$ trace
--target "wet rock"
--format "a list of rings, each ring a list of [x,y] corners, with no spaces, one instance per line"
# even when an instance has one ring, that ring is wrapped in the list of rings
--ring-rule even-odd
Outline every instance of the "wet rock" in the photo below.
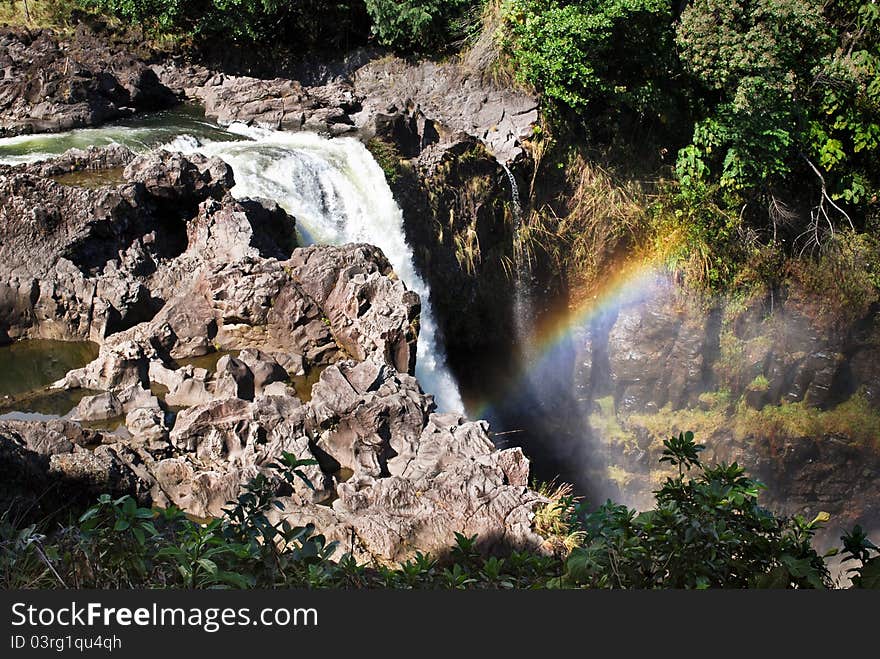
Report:
[[[219,158],[209,158],[200,154],[187,155],[161,150],[157,150],[138,157],[128,164],[124,172],[125,179],[143,184],[148,194],[172,206],[182,205],[192,207],[209,198],[221,199],[234,184],[232,169]]]

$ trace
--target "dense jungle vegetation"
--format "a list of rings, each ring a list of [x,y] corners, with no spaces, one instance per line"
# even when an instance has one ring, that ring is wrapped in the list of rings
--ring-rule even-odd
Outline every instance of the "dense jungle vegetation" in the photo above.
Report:
[[[820,300],[826,320],[860,318],[880,297],[880,9],[874,0],[368,0],[283,2],[275,0],[0,0],[0,20],[64,27],[75,12],[97,12],[142,30],[162,47],[196,48],[222,38],[266,51],[331,52],[373,44],[410,58],[429,56],[479,63],[474,74],[535,90],[541,97],[542,121],[527,145],[531,157],[523,241],[548,256],[573,284],[588,287],[609,267],[635,259],[657,261],[702,291],[750,296],[781,289],[793,299]],[[36,523],[13,506],[0,519],[0,571],[4,587],[403,587],[407,588],[658,587],[823,587],[834,585],[827,562],[810,544],[826,517],[782,519],[758,505],[760,486],[736,465],[704,465],[690,433],[666,440],[664,459],[679,470],[656,493],[656,508],[640,513],[609,502],[597,509],[577,504],[564,489],[545,488],[551,502],[537,515],[536,529],[552,538],[550,553],[485,558],[478,552],[479,538],[460,537],[447,556],[418,556],[400,567],[359,566],[349,557],[331,562],[332,546],[313,530],[269,521],[274,483],[266,476],[253,481],[224,519],[199,524],[178,511],[142,509],[132,498],[104,496],[84,512],[70,509]],[[858,527],[842,537],[842,554],[855,586],[880,587],[879,551]],[[469,59],[464,55],[490,32],[489,56]],[[294,478],[300,463],[288,456],[273,478]]]
[[[489,57],[479,58],[479,72],[505,84],[521,84],[540,92],[545,121],[530,143],[535,169],[531,187],[529,220],[522,229],[527,247],[549,254],[569,278],[589,283],[606,264],[636,253],[674,268],[703,290],[752,292],[772,288],[826,293],[829,315],[857,316],[878,298],[880,255],[877,238],[880,155],[880,6],[860,0],[407,0],[351,0],[335,2],[258,0],[36,0],[0,3],[0,21],[29,7],[32,22],[63,24],[74,10],[100,12],[143,28],[151,37],[197,46],[219,38],[256,44],[263,50],[328,51],[373,44],[407,56],[458,57],[489,31],[494,45]]]
[[[130,495],[115,499],[106,493],[80,515],[70,504],[36,523],[29,522],[30,507],[15,501],[0,518],[0,584],[4,588],[288,588],[430,588],[479,589],[550,588],[823,588],[837,585],[826,562],[837,550],[821,555],[810,544],[815,533],[829,518],[821,513],[813,520],[779,517],[758,505],[761,484],[749,478],[737,464],[703,465],[692,432],[665,440],[662,460],[677,469],[656,493],[656,508],[640,513],[609,502],[595,509],[575,501],[564,488],[542,487],[549,502],[536,514],[535,529],[549,539],[543,552],[513,551],[501,556],[485,556],[478,538],[459,535],[446,557],[419,553],[399,567],[358,564],[348,553],[337,561],[329,560],[336,548],[310,526],[296,528],[272,515],[281,483],[305,478],[300,468],[310,463],[286,453],[269,474],[254,478],[221,519],[193,520],[177,509],[143,509]],[[858,526],[841,537],[843,564],[854,588],[880,588],[880,551]]]

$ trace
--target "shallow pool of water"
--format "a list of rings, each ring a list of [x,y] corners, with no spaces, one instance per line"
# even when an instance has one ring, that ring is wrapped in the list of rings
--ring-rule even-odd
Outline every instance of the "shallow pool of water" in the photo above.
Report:
[[[309,402],[312,398],[312,389],[314,384],[318,382],[322,373],[328,367],[325,365],[311,367],[303,376],[289,375],[290,383],[293,387],[299,399],[303,402]]]
[[[98,345],[90,342],[71,342],[37,339],[35,340],[22,340],[0,348],[0,402],[5,397],[12,397],[42,389],[62,378],[70,370],[83,367],[98,356]]]
[[[92,169],[70,172],[51,177],[57,182],[65,186],[91,189],[95,189],[106,186],[115,186],[124,182],[124,167],[115,167],[104,169]]]

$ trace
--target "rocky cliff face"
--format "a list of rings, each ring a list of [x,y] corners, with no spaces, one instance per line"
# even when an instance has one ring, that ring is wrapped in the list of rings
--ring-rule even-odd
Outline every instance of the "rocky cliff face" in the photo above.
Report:
[[[817,328],[814,319],[783,299],[759,298],[745,304],[724,300],[707,300],[688,293],[671,278],[661,274],[573,338],[578,368],[573,377],[583,416],[592,426],[591,450],[598,456],[593,476],[605,484],[605,494],[642,506],[650,504],[650,493],[668,472],[658,465],[663,439],[669,434],[692,430],[709,449],[704,457],[710,461],[738,461],[769,486],[763,502],[782,512],[812,517],[821,510],[832,513],[835,528],[859,523],[874,528],[880,521],[878,478],[880,474],[880,343],[877,336],[878,310],[836,333]]]
[[[136,43],[113,43],[113,35],[105,30],[103,34],[96,33],[85,24],[80,24],[71,38],[62,38],[46,30],[30,31],[0,28],[0,136],[57,131],[86,126],[96,126],[108,121],[128,116],[138,111],[156,110],[172,106],[179,101],[160,81],[144,61]]]
[[[7,134],[58,130],[83,125],[96,125],[141,110],[155,109],[185,98],[201,103],[208,118],[225,125],[235,122],[283,130],[307,130],[333,136],[349,135],[370,143],[378,140],[389,148],[401,175],[390,183],[404,211],[408,241],[414,246],[420,270],[431,285],[444,333],[454,354],[486,349],[488,336],[494,345],[510,345],[513,273],[514,210],[509,181],[499,163],[524,160],[523,140],[529,136],[538,117],[536,100],[529,95],[487,83],[467,64],[411,63],[365,51],[339,63],[311,67],[305,84],[290,78],[215,70],[198,63],[166,59],[147,67],[141,49],[100,26],[98,33],[82,23],[68,41],[45,31],[32,36],[8,31],[1,37],[6,45],[7,73],[0,81],[0,112]],[[82,193],[46,191],[52,194],[75,194],[83,208],[92,203],[114,223],[142,200],[115,196],[135,193],[126,187],[102,200]],[[114,305],[111,329],[127,326],[144,318],[142,292],[130,291]],[[70,326],[93,323],[86,310],[83,318],[67,318],[57,335],[98,337],[107,328]],[[72,162],[46,166],[71,169]],[[154,249],[179,249],[170,243]],[[42,335],[52,335],[47,322]],[[147,202],[161,205],[155,196]]]
[[[539,548],[543,540],[531,531],[531,518],[544,499],[528,489],[528,462],[519,449],[496,451],[484,423],[436,413],[432,397],[422,391],[413,376],[421,301],[394,274],[381,251],[368,245],[295,247],[294,220],[271,201],[232,199],[233,172],[221,160],[159,151],[137,157],[116,147],[69,153],[52,162],[0,170],[2,227],[0,281],[4,340],[39,337],[93,340],[101,345],[96,360],[67,374],[55,387],[89,391],[67,418],[45,422],[0,420],[0,452],[4,473],[28,473],[27,484],[11,477],[6,497],[61,482],[68,492],[124,491],[161,506],[173,503],[198,516],[218,515],[246,480],[265,470],[285,452],[320,463],[307,471],[315,490],[304,487],[284,492],[284,515],[297,523],[310,521],[361,561],[401,561],[416,551],[446,550],[456,532],[479,535],[485,549]],[[124,167],[119,183],[92,189],[62,185],[50,176],[100,166]],[[88,431],[82,424],[109,419],[119,424],[115,431]]]

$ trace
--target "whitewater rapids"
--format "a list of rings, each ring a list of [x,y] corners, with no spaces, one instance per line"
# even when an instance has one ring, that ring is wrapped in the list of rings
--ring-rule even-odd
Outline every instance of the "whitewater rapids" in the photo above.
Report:
[[[231,193],[237,198],[260,197],[273,200],[297,219],[297,227],[304,242],[339,244],[363,242],[379,246],[402,281],[420,296],[422,303],[417,358],[416,375],[423,389],[434,395],[439,411],[462,412],[464,407],[457,385],[448,367],[430,300],[430,289],[415,269],[413,253],[405,238],[403,215],[391,192],[381,168],[361,142],[351,138],[325,138],[314,133],[273,131],[233,124],[225,130],[186,117],[177,126],[166,123],[147,127],[110,127],[0,140],[0,163],[15,164],[45,159],[74,146],[80,147],[120,143],[139,151],[158,146],[185,153],[200,153],[221,158],[233,168],[236,184]]]

